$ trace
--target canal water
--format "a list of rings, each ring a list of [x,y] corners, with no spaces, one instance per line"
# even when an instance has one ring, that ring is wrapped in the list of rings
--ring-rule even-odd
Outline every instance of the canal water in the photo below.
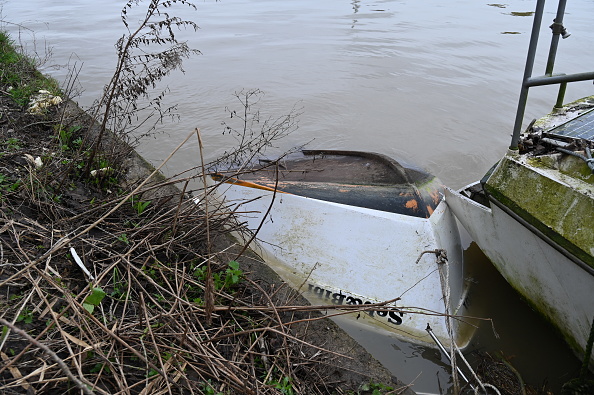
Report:
[[[233,137],[221,132],[231,110],[243,111],[234,93],[255,88],[265,92],[256,106],[261,119],[277,118],[299,108],[299,129],[271,147],[267,154],[274,155],[303,144],[313,149],[351,149],[379,152],[426,168],[454,189],[480,178],[504,153],[509,143],[532,21],[535,1],[511,0],[504,3],[478,2],[474,0],[280,0],[196,0],[197,11],[184,6],[170,11],[198,23],[198,32],[177,32],[178,37],[202,53],[184,62],[185,73],[178,72],[165,80],[170,89],[166,104],[177,104],[178,121],[160,125],[159,134],[142,142],[138,151],[155,164],[160,164],[191,130],[200,127],[208,160],[213,160],[237,144]],[[126,32],[119,15],[124,1],[0,0],[3,25],[30,53],[51,54],[42,70],[65,82],[70,69],[78,69],[79,105],[88,108],[99,95],[116,65],[115,41]],[[472,302],[482,307],[484,315],[493,318],[498,339],[490,328],[483,324],[472,347],[494,353],[501,352],[522,374],[528,383],[535,385],[547,384],[556,389],[575,372],[578,362],[547,326],[520,300],[473,244],[469,244],[467,262],[477,268],[477,290]],[[445,359],[434,351],[405,343],[385,334],[373,334],[350,323],[341,323],[403,381],[414,382],[414,391],[435,393],[449,386]],[[593,32],[589,30],[594,14],[594,0],[574,0],[568,3],[565,24],[572,37],[561,41],[556,72],[591,71]],[[549,112],[557,93],[551,88],[532,89],[525,122]],[[199,164],[198,147],[189,145],[170,161],[164,172],[171,175]],[[592,83],[577,83],[569,86],[566,101],[593,94]],[[535,74],[543,73],[550,34],[543,37]],[[546,9],[543,30],[547,30],[556,12],[552,0]]]

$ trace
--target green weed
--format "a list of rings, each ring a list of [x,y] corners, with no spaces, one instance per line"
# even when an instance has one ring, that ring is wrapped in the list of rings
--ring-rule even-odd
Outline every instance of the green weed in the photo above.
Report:
[[[128,284],[127,282],[121,281],[123,280],[121,276],[117,267],[114,267],[113,272],[113,289],[110,294],[111,297],[118,299],[126,296],[127,292]]]
[[[212,273],[214,283],[216,290],[221,290],[224,288],[230,288],[239,283],[243,274],[243,273],[239,268],[239,263],[236,261],[230,261],[226,270],[223,272]],[[207,269],[206,266],[199,266],[193,273],[196,278],[201,281],[205,281],[206,277],[206,273]]]
[[[33,313],[34,312],[28,309],[24,309],[21,313],[17,318],[17,322],[22,322],[26,324],[29,324],[33,322],[33,317],[34,319]]]
[[[139,198],[133,195],[130,199],[132,206],[136,212],[138,216],[142,215],[143,213],[146,209],[151,203],[151,201],[143,201]]]
[[[89,173],[88,181],[92,184],[96,184],[100,188],[106,191],[119,184],[118,179],[115,174],[116,172],[112,162],[105,157],[96,157],[94,162]],[[82,163],[81,169],[85,168],[90,160],[91,153],[89,151],[85,151],[85,163]]]
[[[109,367],[106,363],[98,363],[94,365],[94,366],[90,371],[90,373],[96,373],[103,372],[108,374],[112,372],[111,371]]]
[[[33,59],[23,54],[16,49],[16,45],[7,33],[0,31],[0,66],[3,72],[0,75],[0,82],[8,87],[8,91],[13,100],[19,105],[24,107],[28,105],[32,96],[36,95],[41,90],[45,90],[55,95],[61,96],[61,92],[57,81],[42,74],[36,69],[37,64]]]
[[[209,381],[204,381],[200,383],[201,389],[204,393],[206,395],[222,395],[223,393],[215,390],[211,381],[212,380],[207,380]]]
[[[61,124],[53,126],[56,132],[56,136],[58,140],[62,151],[67,151],[71,149],[75,149],[79,148],[82,143],[82,138],[73,139],[74,135],[82,128],[79,126],[74,126],[66,127]]]
[[[384,393],[389,392],[394,390],[394,388],[386,385],[385,384],[370,382],[371,383],[362,384],[359,389],[365,393],[371,393],[371,395],[380,395]]]
[[[98,287],[93,287],[91,294],[86,297],[83,303],[83,307],[90,313],[92,314],[94,310],[101,302],[106,295],[102,288]]]
[[[239,283],[243,272],[239,268],[239,262],[235,261],[230,261],[228,264],[228,268],[226,269],[225,274],[224,284],[227,286],[231,286],[235,285]]]
[[[149,267],[143,266],[142,269],[143,272],[147,275],[153,279],[156,279],[156,269],[152,266],[147,266]]]
[[[2,329],[0,337],[0,342],[3,342],[5,338],[8,334],[8,327],[4,326],[2,326]]]
[[[17,181],[11,184],[6,188],[7,190],[12,192],[17,190],[22,184],[22,182],[21,180],[17,180]]]
[[[192,300],[192,301],[198,305],[201,306],[204,304],[203,299],[199,297],[197,297]]]
[[[282,379],[269,381],[268,384],[279,390],[281,394],[289,395],[293,395],[294,393],[293,387],[291,381],[292,381],[290,377],[286,376],[285,376],[281,378]]]
[[[6,150],[11,151],[16,151],[20,149],[20,142],[18,138],[16,138],[12,137],[14,138],[9,138],[2,144],[5,148]]]

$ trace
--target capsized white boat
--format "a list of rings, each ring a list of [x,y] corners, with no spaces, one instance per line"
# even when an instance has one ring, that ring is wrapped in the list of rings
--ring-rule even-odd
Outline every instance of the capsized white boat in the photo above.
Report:
[[[540,78],[531,75],[545,1],[538,0],[531,40],[511,146],[507,153],[482,180],[458,191],[446,189],[446,201],[457,217],[489,259],[511,285],[558,330],[580,359],[590,357],[590,367],[594,366],[593,355],[585,357],[587,343],[594,320],[594,185],[594,161],[590,153],[594,146],[594,96],[563,106],[561,102],[568,82],[594,79],[594,72],[554,76],[552,72],[559,36],[569,36],[562,24],[566,1],[559,1],[558,11],[552,26],[553,36],[546,73]],[[520,132],[529,86],[561,84],[556,106],[551,114],[535,122],[523,136]]]
[[[360,319],[392,331],[398,336],[414,342],[436,346],[426,330],[429,325],[442,344],[451,345],[445,318],[446,314],[459,316],[465,313],[464,299],[467,292],[459,233],[455,219],[443,199],[443,186],[435,177],[412,167],[406,167],[386,156],[370,153],[347,151],[304,151],[277,161],[263,161],[241,175],[220,173],[210,175],[216,186],[213,193],[227,210],[233,210],[251,233],[243,236],[243,243],[249,242],[252,233],[258,233],[251,247],[283,277],[316,304],[361,305],[398,299],[389,305],[390,309],[360,314]],[[460,348],[466,345],[474,328],[458,319],[452,319],[452,337]],[[440,261],[440,251],[446,251],[447,260]]]

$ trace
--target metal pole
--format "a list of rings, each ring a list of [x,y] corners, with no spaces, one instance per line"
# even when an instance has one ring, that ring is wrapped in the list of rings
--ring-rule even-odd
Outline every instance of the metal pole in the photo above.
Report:
[[[556,103],[554,107],[558,109],[563,107],[564,96],[566,92],[567,84],[568,83],[561,83],[559,87],[559,90]]]
[[[559,0],[559,2],[556,16],[553,23],[550,27],[552,29],[553,35],[551,40],[551,44],[546,68],[545,75],[552,75],[560,36],[563,29],[563,19],[565,11],[566,4],[566,0]]]
[[[428,323],[426,329],[426,330],[437,345],[440,349],[446,356],[451,363],[451,358],[449,354],[445,348],[433,332],[432,329]],[[460,375],[466,383],[469,383],[474,390],[475,388],[466,377],[460,368],[457,365],[457,370]]]
[[[520,132],[525,111],[529,88],[524,83],[531,77],[532,73],[538,40],[539,33],[544,9],[545,0],[538,0],[536,7],[533,24],[531,36],[527,58],[521,91],[516,114],[511,144],[509,148],[512,150],[517,150],[520,136]]]
[[[566,0],[560,0],[558,6],[557,13],[553,25],[550,26],[552,30],[553,34],[546,68],[545,75],[552,75],[557,51],[559,40],[559,38],[564,30],[563,24],[563,20],[566,4]],[[564,98],[566,91],[567,84],[565,83],[560,84],[556,103],[554,107],[560,109],[563,105]],[[566,38],[565,34],[563,37]]]
[[[563,74],[559,74],[552,76],[545,76],[531,77],[524,81],[524,86],[530,88],[530,87],[541,86],[581,81],[592,80],[594,79],[594,72],[579,72],[581,73]]]

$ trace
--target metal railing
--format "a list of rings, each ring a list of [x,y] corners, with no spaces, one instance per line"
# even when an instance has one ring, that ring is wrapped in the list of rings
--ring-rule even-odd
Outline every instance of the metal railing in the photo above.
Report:
[[[552,25],[550,27],[553,33],[545,74],[542,76],[532,77],[534,62],[545,4],[545,0],[537,0],[537,2],[524,74],[517,110],[510,149],[517,150],[528,96],[529,87],[560,84],[559,92],[555,106],[561,108],[567,84],[566,83],[589,80],[594,80],[594,72],[589,72],[570,74],[559,74],[553,75],[553,71],[559,39],[561,37],[566,38],[570,36],[563,25],[563,20],[567,0],[559,0],[557,13]]]

